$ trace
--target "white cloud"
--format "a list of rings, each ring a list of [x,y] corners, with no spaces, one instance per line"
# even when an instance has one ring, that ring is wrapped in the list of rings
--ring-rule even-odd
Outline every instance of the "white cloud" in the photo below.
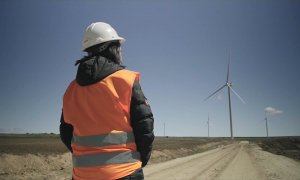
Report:
[[[274,114],[282,114],[283,112],[284,111],[280,110],[274,108],[270,106],[269,106],[264,109],[265,112],[273,115]]]

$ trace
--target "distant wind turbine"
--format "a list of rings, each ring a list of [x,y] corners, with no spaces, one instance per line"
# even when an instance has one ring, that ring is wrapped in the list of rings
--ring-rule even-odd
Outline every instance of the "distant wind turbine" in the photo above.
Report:
[[[265,116],[266,126],[266,134],[268,138],[268,125],[267,112],[265,112]]]
[[[231,96],[230,92],[232,92],[229,90],[233,90],[231,91],[245,104],[247,103],[237,94],[238,93],[234,91],[232,87],[232,83],[230,82],[229,82],[230,66],[230,53],[229,55],[228,69],[227,74],[227,79],[224,85],[217,90],[205,99],[203,100],[205,101],[214,95],[218,92],[222,90],[223,88],[227,86],[228,92],[229,108],[230,123],[230,127],[231,139],[235,138],[233,136],[233,134],[232,119],[232,115],[231,100]]]
[[[164,123],[164,137],[166,137],[165,131],[166,127],[165,122]]]
[[[210,137],[209,131],[210,133],[209,129],[209,125],[210,121],[209,116],[208,114],[208,119],[207,123],[208,129],[208,137]]]

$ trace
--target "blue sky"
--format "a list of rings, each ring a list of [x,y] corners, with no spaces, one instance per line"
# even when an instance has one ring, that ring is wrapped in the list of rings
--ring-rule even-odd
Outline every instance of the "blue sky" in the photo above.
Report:
[[[234,136],[265,136],[264,108],[271,107],[275,111],[268,113],[269,125],[269,135],[274,136],[300,135],[300,81],[300,1],[292,0],[253,0],[249,1],[231,0],[218,0],[160,1],[116,0],[98,1],[94,0],[84,1],[75,0],[49,1],[29,0],[25,1],[9,0],[1,0],[0,5],[1,62],[0,71],[0,132],[34,133],[45,132],[58,133],[59,121],[62,105],[62,97],[67,86],[74,79],[76,72],[75,61],[85,55],[80,50],[84,29],[92,22],[101,21],[110,23],[126,41],[123,45],[123,61],[127,68],[141,73],[141,84],[144,92],[150,101],[155,119],[155,132],[157,136],[163,135],[163,124],[166,123],[166,136],[207,136],[206,122],[209,114],[211,123],[210,130],[211,136],[230,136],[227,92],[226,88],[205,102],[205,98],[225,83],[229,50],[231,54],[230,78],[234,88],[247,103],[243,104],[232,93],[232,103]]]

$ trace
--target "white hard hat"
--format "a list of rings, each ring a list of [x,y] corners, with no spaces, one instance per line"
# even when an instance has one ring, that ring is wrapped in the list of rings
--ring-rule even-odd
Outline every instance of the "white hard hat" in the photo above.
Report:
[[[93,23],[87,27],[85,31],[83,41],[82,48],[81,50],[83,51],[90,47],[94,46],[94,45],[110,41],[114,41],[119,40],[121,44],[122,43],[126,40],[118,35],[116,31],[108,24],[103,22],[95,22],[97,23]]]

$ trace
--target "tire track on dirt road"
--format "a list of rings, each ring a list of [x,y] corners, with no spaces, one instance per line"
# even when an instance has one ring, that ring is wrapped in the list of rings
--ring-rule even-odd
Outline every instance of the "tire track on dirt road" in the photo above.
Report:
[[[199,179],[197,178],[205,179],[211,175],[215,175],[215,173],[212,169],[216,170],[216,165],[220,170],[220,167],[225,167],[227,163],[225,162],[231,161],[235,157],[237,153],[239,148],[239,144],[235,143],[230,145],[221,147],[213,150],[198,154],[183,158],[179,158],[168,162],[162,163],[145,168],[145,177],[150,180],[153,179],[188,179]]]
[[[261,179],[266,177],[266,176],[257,166],[253,164],[252,158],[249,154],[249,150],[248,145],[249,147],[249,142],[247,141],[241,141],[240,143],[240,147],[236,156],[235,157],[228,165],[218,177],[217,179],[228,179],[228,177],[234,177],[234,179],[241,179],[245,180],[249,179]]]
[[[218,179],[223,180],[237,180],[244,179],[242,180],[265,179],[275,180],[282,179],[290,179],[288,180],[300,179],[300,162],[289,158],[273,154],[263,151],[255,144],[251,144],[247,141],[242,141],[240,142],[233,142],[232,144],[219,148],[205,152],[186,157],[180,158],[162,163],[154,164],[148,166],[144,169],[145,179],[150,180],[159,180],[163,179],[170,180],[188,180],[195,179],[204,180],[202,179],[211,180]]]

